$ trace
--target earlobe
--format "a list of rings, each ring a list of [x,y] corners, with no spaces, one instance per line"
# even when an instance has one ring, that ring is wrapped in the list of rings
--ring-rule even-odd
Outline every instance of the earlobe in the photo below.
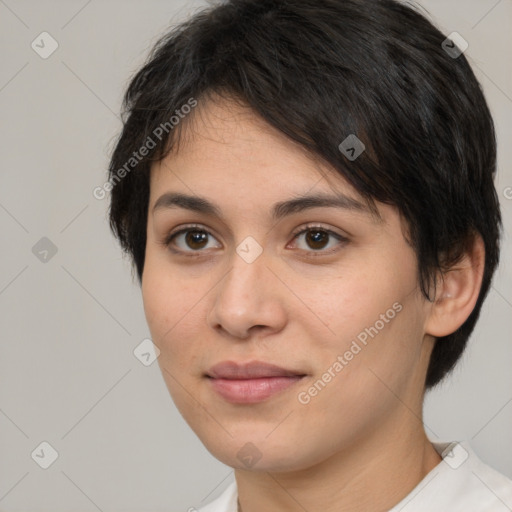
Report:
[[[443,273],[438,282],[435,299],[432,304],[430,314],[426,323],[426,333],[436,337],[446,336],[456,331],[466,320],[474,309],[480,292],[485,262],[485,248],[482,238],[479,234],[475,234],[472,243],[459,261]]]

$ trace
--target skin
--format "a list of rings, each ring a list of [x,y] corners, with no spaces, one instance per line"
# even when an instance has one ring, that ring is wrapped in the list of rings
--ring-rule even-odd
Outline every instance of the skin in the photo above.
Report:
[[[273,204],[306,194],[336,191],[361,202],[357,192],[335,171],[312,157],[249,110],[231,101],[202,101],[187,121],[180,146],[151,169],[146,255],[142,284],[144,308],[153,341],[161,352],[158,359],[167,387],[183,417],[214,457],[234,468],[242,511],[386,511],[406,496],[441,459],[426,436],[422,420],[424,380],[435,335],[452,330],[465,319],[476,299],[474,290],[466,292],[463,312],[449,302],[471,286],[478,288],[478,277],[446,282],[447,298],[440,301],[448,312],[425,300],[418,287],[416,254],[404,237],[406,227],[395,207],[377,203],[381,220],[363,210],[321,207],[298,212],[274,222],[270,216]],[[215,392],[205,374],[213,364],[228,360],[242,362],[260,360],[307,374],[299,383],[258,404],[230,404]],[[364,329],[374,325],[397,302],[402,308],[306,405],[297,396],[317,382]],[[153,208],[158,198],[169,191],[205,197],[221,209],[222,218],[178,208]],[[189,224],[201,225],[189,229],[209,232],[206,244],[189,245],[181,234],[166,248],[165,237]],[[294,232],[311,224],[346,237],[342,243],[332,236],[316,246],[308,243],[307,232],[294,239]],[[250,235],[264,250],[256,260],[248,264],[235,250]],[[236,455],[247,442],[246,450],[261,457],[250,467]]]

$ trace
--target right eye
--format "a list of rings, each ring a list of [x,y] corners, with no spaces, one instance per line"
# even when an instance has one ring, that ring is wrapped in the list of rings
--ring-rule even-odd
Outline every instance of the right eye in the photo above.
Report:
[[[172,232],[165,237],[163,244],[173,252],[180,253],[193,253],[202,252],[203,249],[212,248],[208,245],[210,241],[209,238],[215,239],[212,234],[201,226],[197,225],[191,225]],[[178,250],[174,248],[178,246]]]

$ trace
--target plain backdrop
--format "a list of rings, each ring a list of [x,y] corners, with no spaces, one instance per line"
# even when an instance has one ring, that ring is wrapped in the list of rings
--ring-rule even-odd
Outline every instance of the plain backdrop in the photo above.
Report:
[[[0,351],[0,511],[18,511],[186,511],[216,497],[233,478],[233,471],[212,457],[181,418],[169,396],[157,364],[145,367],[132,351],[150,334],[144,319],[140,290],[132,279],[130,267],[109,231],[106,214],[109,199],[95,200],[92,190],[105,182],[108,158],[121,125],[119,117],[121,97],[130,77],[142,63],[153,43],[165,30],[197,10],[203,3],[178,0],[123,1],[119,0],[0,0],[0,139],[1,143],[0,204],[1,255],[0,276],[0,317],[2,333]],[[421,0],[421,6],[446,35],[456,30],[470,43],[466,53],[484,89],[496,123],[499,141],[499,170],[496,185],[502,203],[505,225],[501,265],[465,356],[449,380],[427,396],[424,422],[433,440],[469,440],[480,458],[512,478],[512,347],[511,338],[512,294],[511,247],[512,202],[511,139],[512,129],[512,2],[508,0]],[[53,449],[59,456],[46,470],[40,465],[51,456]],[[48,58],[41,57],[56,44],[58,48]]]

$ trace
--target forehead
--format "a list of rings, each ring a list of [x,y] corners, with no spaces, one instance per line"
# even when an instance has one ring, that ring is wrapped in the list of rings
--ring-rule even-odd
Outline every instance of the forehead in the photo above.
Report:
[[[249,179],[248,171],[258,166],[261,172],[271,168],[274,175],[285,174],[293,168],[297,179],[306,177],[320,179],[322,170],[318,164],[319,159],[308,154],[304,147],[287,137],[260,117],[248,106],[237,101],[214,96],[198,102],[198,106],[186,117],[182,120],[177,135],[177,143],[163,162],[169,166],[179,164],[184,166],[224,170],[216,175],[224,175],[236,168],[238,173]]]
[[[264,216],[274,222],[291,215],[315,208],[329,207],[363,216],[370,222],[379,224],[385,221],[383,212],[379,206],[363,198],[336,169],[267,123],[247,106],[234,101],[216,100],[201,102],[191,115],[183,121],[176,146],[163,160],[154,164],[151,170],[149,211],[153,213],[178,208],[183,208],[224,220],[228,217],[248,219]]]
[[[295,192],[300,193],[315,187],[315,191],[339,191],[356,199],[361,197],[341,175],[318,156],[310,153],[300,144],[292,140],[266,122],[247,106],[235,101],[216,97],[203,101],[182,121],[177,134],[177,143],[163,160],[154,164],[151,169],[151,190],[167,186],[174,182],[181,187],[187,187],[188,183],[198,186],[197,182],[222,183],[229,188],[240,187],[247,191],[262,192],[270,186],[285,189],[295,188]]]

